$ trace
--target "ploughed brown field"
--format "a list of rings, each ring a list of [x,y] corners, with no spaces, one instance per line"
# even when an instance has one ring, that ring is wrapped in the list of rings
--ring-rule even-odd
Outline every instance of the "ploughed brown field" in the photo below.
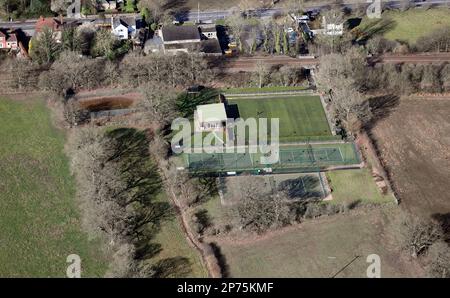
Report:
[[[450,96],[446,97],[437,97],[406,99],[401,99],[398,104],[388,116],[378,122],[372,130],[372,136],[375,141],[383,161],[392,181],[402,206],[412,213],[419,215],[440,215],[447,219],[450,215],[450,189],[449,185],[450,171]]]

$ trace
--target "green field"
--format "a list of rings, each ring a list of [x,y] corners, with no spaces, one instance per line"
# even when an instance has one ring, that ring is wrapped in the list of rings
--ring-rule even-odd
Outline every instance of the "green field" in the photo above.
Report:
[[[153,242],[161,245],[161,250],[155,257],[151,259],[151,263],[154,263],[164,259],[175,258],[182,258],[187,260],[189,264],[186,274],[178,273],[170,277],[190,277],[194,278],[207,277],[208,273],[202,264],[201,258],[198,252],[188,244],[186,237],[181,227],[181,224],[178,218],[174,214],[171,218],[164,220],[161,224],[161,229],[154,237]],[[168,199],[165,194],[159,199],[167,201]]]
[[[330,182],[330,186],[333,190],[332,193],[333,199],[330,203],[347,203],[359,201],[363,203],[371,203],[394,202],[394,197],[390,194],[383,195],[374,182],[369,169],[365,168],[363,169],[359,169],[340,171],[331,171],[326,173],[327,176]]]
[[[327,136],[331,136],[330,129],[319,96],[280,96],[276,97],[262,97],[228,98],[229,105],[237,104],[239,115],[242,119],[255,118],[279,118],[280,142],[294,142],[299,140],[303,140],[307,137]]]
[[[389,19],[394,20],[393,27],[389,29],[383,34],[386,39],[407,41],[408,43],[413,44],[417,41],[418,38],[424,36],[437,29],[444,26],[450,26],[450,9],[442,8],[438,9],[431,9],[427,10],[421,9],[410,9],[404,12],[394,11],[387,11],[382,14],[382,19]],[[363,20],[363,25],[371,22],[368,18]]]
[[[0,277],[65,277],[67,267],[66,258],[69,254],[79,254],[82,262],[82,276],[103,276],[107,266],[107,261],[100,250],[99,242],[89,241],[86,234],[81,231],[78,212],[74,198],[75,194],[74,180],[70,174],[67,157],[63,154],[65,135],[52,126],[49,112],[42,99],[16,101],[0,98],[0,255]]]

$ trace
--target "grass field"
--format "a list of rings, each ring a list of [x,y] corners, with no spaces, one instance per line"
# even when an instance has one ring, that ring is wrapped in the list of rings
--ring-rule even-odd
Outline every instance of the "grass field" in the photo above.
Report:
[[[16,101],[0,98],[0,237],[0,277],[65,277],[67,267],[66,258],[69,254],[79,254],[82,262],[82,276],[103,276],[107,266],[107,261],[99,249],[99,243],[88,240],[86,235],[81,231],[78,212],[74,198],[74,180],[70,175],[68,161],[63,152],[65,139],[64,134],[52,126],[49,113],[43,101],[36,98],[24,101]]]
[[[392,227],[388,222],[397,216],[396,211],[392,206],[383,206],[385,207],[371,210],[362,210],[352,214],[342,214],[304,222],[299,226],[276,232],[260,239],[246,239],[240,242],[232,239],[224,239],[218,242],[227,264],[231,277],[333,277],[366,277],[366,271],[369,264],[365,261],[369,254],[378,254],[381,259],[381,277],[418,277],[424,273],[412,261],[401,256],[396,239],[390,231]],[[341,272],[335,275],[344,267],[357,256],[360,256]]]
[[[173,258],[180,257],[188,260],[189,264],[190,264],[189,269],[186,275],[172,276],[173,277],[190,277],[194,278],[207,277],[208,273],[202,264],[199,253],[193,248],[189,246],[185,235],[181,228],[179,220],[174,214],[171,218],[166,220],[161,223],[161,229],[154,237],[153,241],[161,245],[161,251],[158,255],[151,259],[152,263],[168,258]],[[165,194],[159,199],[164,200],[168,200]]]
[[[305,137],[312,136],[330,136],[331,133],[319,96],[286,96],[282,97],[261,97],[255,98],[251,97],[239,98],[235,98],[227,99],[230,105],[236,104],[239,112],[239,116],[244,119],[253,118],[279,118],[280,142],[294,142]]]
[[[365,169],[360,169],[340,171],[332,171],[325,173],[330,181],[330,185],[334,191],[332,192],[333,198],[332,203],[341,203],[346,202],[348,203],[358,201],[362,203],[371,203],[394,202],[394,197],[390,194],[383,195],[377,187],[370,173],[369,169],[363,168]]]
[[[389,18],[394,21],[393,28],[384,33],[384,37],[393,40],[401,40],[409,42],[410,44],[414,44],[418,38],[426,35],[434,30],[443,26],[450,26],[450,10],[445,8],[441,8],[439,9],[431,9],[427,10],[421,9],[410,9],[404,12],[394,11],[387,11],[382,14],[382,18]],[[368,18],[363,21],[368,23]]]

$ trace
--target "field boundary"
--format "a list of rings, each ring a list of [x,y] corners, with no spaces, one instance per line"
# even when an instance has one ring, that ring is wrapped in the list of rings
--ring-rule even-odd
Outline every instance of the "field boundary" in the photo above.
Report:
[[[311,95],[315,95],[315,90],[309,89],[305,89],[307,90],[303,90],[283,91],[272,91],[268,92],[252,93],[222,93],[225,97],[230,98],[251,97],[275,96],[284,95],[284,96],[295,95],[301,95],[306,94]]]

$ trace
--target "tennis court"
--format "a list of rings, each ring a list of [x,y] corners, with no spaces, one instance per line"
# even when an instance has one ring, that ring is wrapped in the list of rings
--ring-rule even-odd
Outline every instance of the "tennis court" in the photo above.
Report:
[[[240,202],[244,199],[245,190],[250,188],[257,189],[261,196],[265,196],[282,191],[286,194],[286,199],[293,200],[302,200],[316,198],[323,198],[327,195],[323,185],[323,181],[318,172],[313,173],[303,173],[255,176],[254,175],[230,176],[217,179],[218,188],[222,190],[221,194],[221,204],[230,206]]]
[[[278,149],[279,157],[278,162],[271,164],[266,164],[261,162],[262,153],[199,153],[185,154],[186,165],[190,170],[200,172],[235,172],[258,171],[278,172],[322,170],[327,167],[345,165],[355,165],[360,163],[354,143],[336,143],[338,144],[285,146]]]

